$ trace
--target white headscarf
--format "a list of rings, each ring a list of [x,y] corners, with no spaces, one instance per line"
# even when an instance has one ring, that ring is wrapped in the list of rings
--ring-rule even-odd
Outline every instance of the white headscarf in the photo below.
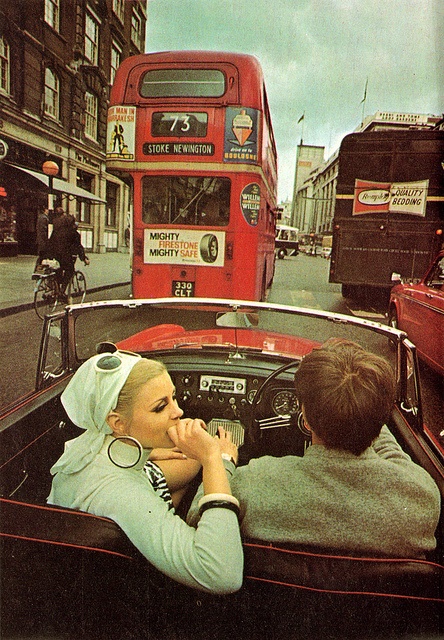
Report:
[[[94,356],[81,365],[62,394],[61,401],[71,421],[78,426],[86,430],[84,434],[65,443],[65,450],[63,454],[51,469],[52,476],[59,471],[68,474],[78,472],[93,460],[100,450],[107,434],[113,433],[106,421],[107,416],[116,406],[119,394],[127,379],[134,365],[140,360],[140,356],[117,351],[113,353],[105,353]],[[116,364],[112,358],[120,359],[120,365],[116,368],[103,369],[96,365]]]

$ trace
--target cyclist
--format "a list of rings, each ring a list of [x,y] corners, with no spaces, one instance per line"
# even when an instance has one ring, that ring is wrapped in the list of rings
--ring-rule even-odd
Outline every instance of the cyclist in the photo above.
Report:
[[[57,276],[62,294],[64,294],[67,285],[74,273],[77,256],[83,261],[85,265],[89,265],[89,260],[82,245],[74,216],[65,213],[62,207],[57,207],[54,213],[52,234],[48,241],[46,253],[46,257],[56,259],[60,265]]]

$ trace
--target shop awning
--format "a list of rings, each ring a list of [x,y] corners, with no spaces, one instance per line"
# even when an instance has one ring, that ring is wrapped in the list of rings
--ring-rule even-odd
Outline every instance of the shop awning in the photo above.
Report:
[[[89,200],[93,202],[104,203],[107,201],[86,190],[77,186],[55,177],[53,179],[53,188],[54,192],[58,192]],[[43,183],[49,189],[49,177],[42,173],[12,164],[7,163],[9,166],[19,170],[33,177]]]

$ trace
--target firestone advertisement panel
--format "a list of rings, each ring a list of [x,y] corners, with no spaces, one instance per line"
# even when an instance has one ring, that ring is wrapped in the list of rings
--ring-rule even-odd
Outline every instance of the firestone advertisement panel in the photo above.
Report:
[[[144,264],[178,264],[220,267],[224,266],[225,244],[225,233],[217,231],[208,231],[176,229],[144,229]]]

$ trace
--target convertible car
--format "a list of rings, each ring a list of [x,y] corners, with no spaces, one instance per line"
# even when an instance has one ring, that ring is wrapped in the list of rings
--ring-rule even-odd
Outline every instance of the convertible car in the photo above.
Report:
[[[259,455],[303,455],[310,442],[291,380],[304,355],[331,336],[346,337],[391,360],[397,374],[397,399],[388,426],[406,452],[430,474],[444,493],[444,453],[431,428],[423,420],[416,348],[401,330],[362,319],[323,311],[265,303],[202,299],[156,299],[96,302],[70,306],[45,318],[34,392],[10,405],[0,417],[1,638],[102,639],[198,639],[401,638],[440,638],[444,632],[444,550],[442,521],[436,531],[437,549],[425,559],[350,556],[345,550],[293,546],[285,543],[244,539],[245,567],[243,587],[233,596],[215,596],[185,588],[158,573],[141,555],[112,520],[46,504],[51,482],[49,469],[63,451],[64,443],[81,432],[66,417],[59,396],[80,364],[95,353],[126,349],[163,361],[171,373],[185,415],[204,418],[213,433],[220,424],[231,430],[240,445],[240,465]],[[183,518],[193,496],[192,489],[180,505],[178,516]]]

